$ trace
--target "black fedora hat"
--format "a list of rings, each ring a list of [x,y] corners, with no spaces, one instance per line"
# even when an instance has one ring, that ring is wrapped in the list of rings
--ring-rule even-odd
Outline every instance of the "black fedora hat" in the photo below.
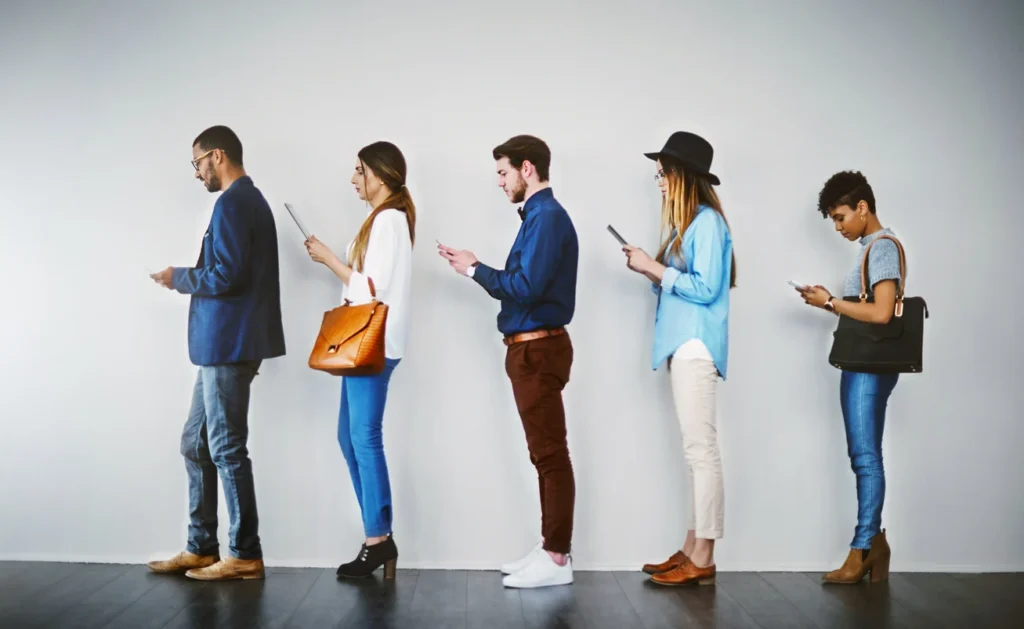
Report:
[[[720,181],[718,177],[710,172],[713,155],[713,149],[710,143],[700,136],[689,132],[678,131],[671,135],[660,152],[644,153],[650,159],[655,161],[664,156],[670,156],[681,162],[693,172],[703,176],[713,185],[719,185]]]

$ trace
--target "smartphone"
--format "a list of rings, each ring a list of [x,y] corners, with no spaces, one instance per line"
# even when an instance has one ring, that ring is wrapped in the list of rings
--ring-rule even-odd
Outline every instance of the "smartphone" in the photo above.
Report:
[[[622,246],[626,246],[628,244],[614,228],[610,224],[607,227],[608,230],[613,236]]]
[[[786,282],[795,288],[799,290],[804,290],[808,288],[808,285],[802,284],[800,284],[791,280],[790,280]]]

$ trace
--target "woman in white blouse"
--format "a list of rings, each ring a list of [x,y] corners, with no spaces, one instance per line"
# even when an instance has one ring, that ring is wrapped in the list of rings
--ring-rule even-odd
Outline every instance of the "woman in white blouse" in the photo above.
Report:
[[[407,338],[411,279],[411,261],[415,227],[415,206],[406,186],[406,162],[400,150],[389,142],[375,142],[359,151],[352,180],[357,195],[372,208],[351,244],[343,261],[313,235],[306,243],[310,257],[333,271],[343,281],[342,299],[357,304],[370,302],[374,297],[390,306],[385,331],[386,367],[380,375],[343,377],[338,427],[338,439],[349,470],[362,515],[366,539],[356,559],[340,566],[337,571],[338,578],[367,577],[383,565],[385,578],[394,578],[398,551],[392,536],[392,510],[389,477],[383,447],[382,424],[390,376],[402,358]]]

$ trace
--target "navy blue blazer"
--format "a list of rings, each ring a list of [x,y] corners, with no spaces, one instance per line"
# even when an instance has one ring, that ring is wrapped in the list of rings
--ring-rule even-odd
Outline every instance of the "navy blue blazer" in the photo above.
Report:
[[[216,201],[197,264],[194,268],[174,268],[172,279],[173,289],[191,296],[188,324],[188,342],[190,359],[194,365],[206,366],[272,358],[285,355],[285,346],[282,321],[276,224],[269,205],[250,177],[245,176],[236,180]]]

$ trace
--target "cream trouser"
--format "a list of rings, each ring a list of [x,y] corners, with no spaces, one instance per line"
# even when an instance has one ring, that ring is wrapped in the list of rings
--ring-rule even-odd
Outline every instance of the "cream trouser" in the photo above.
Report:
[[[670,378],[677,415],[681,429],[685,456],[688,468],[691,493],[691,508],[688,520],[688,530],[694,530],[696,538],[709,539],[722,539],[724,532],[724,492],[722,466],[717,434],[716,415],[716,399],[718,372],[712,360],[682,355],[678,351],[670,363]]]

